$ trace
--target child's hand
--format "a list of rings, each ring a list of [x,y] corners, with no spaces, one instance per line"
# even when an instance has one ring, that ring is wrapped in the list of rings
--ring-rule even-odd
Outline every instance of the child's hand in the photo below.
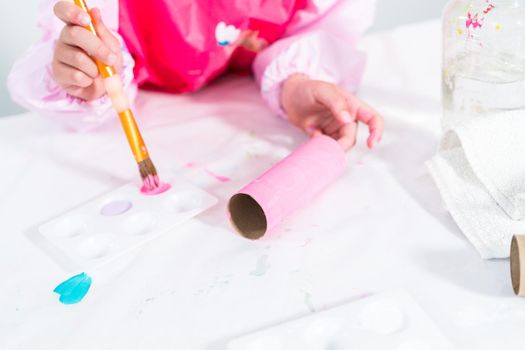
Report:
[[[90,10],[99,36],[98,38],[85,28],[91,21],[90,16],[72,2],[66,1],[59,1],[54,8],[55,15],[66,24],[61,33],[56,45],[52,65],[52,69],[55,81],[71,95],[87,100],[94,100],[105,94],[104,86],[96,65],[91,56],[106,64],[114,66],[117,71],[121,70],[123,62],[120,42],[103,23],[99,9]]]
[[[375,110],[353,95],[336,85],[320,81],[311,80],[305,75],[293,75],[284,82],[283,87],[281,101],[283,107],[286,112],[291,123],[311,134],[323,133],[337,140],[345,150],[352,148],[356,141],[357,122],[367,123],[370,134],[367,141],[368,146],[371,150],[381,139],[383,132],[383,119]]]

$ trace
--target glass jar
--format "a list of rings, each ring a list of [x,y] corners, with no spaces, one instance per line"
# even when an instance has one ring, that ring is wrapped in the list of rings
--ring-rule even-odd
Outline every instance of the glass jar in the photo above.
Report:
[[[443,17],[443,52],[442,83],[444,112],[442,125],[445,130],[471,119],[501,113],[522,112],[525,118],[525,0],[451,0],[446,6]]]

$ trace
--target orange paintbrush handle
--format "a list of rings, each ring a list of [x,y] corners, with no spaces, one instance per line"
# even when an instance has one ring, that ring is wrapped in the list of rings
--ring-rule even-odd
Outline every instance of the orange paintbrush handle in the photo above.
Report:
[[[120,78],[116,73],[114,67],[105,64],[95,59],[100,75],[102,76],[107,93],[111,100],[114,108],[118,114],[129,144],[135,158],[138,163],[143,161],[149,157],[147,149],[141,135],[130,107],[129,101],[124,93]],[[74,3],[91,16],[92,20],[90,24],[86,27],[90,32],[97,36],[99,36],[93,23],[94,22],[85,0],[74,0]]]

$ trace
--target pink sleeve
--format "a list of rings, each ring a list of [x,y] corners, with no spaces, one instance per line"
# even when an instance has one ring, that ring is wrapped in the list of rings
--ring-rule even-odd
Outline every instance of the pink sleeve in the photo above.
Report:
[[[13,100],[22,106],[30,110],[59,121],[69,128],[81,131],[93,129],[116,117],[116,113],[112,109],[111,101],[105,95],[97,100],[88,102],[67,94],[53,79],[51,67],[55,43],[63,27],[63,23],[54,16],[53,9],[56,0],[40,0],[38,25],[42,33],[42,39],[30,48],[25,54],[16,61],[8,77],[8,88]],[[127,50],[122,40],[115,31],[118,27],[118,1],[90,0],[90,7],[100,7],[103,14],[105,22],[120,40],[124,48],[124,64],[121,76],[130,99],[134,99],[137,89],[133,81],[133,70],[134,62]]]
[[[375,0],[310,0],[307,8],[298,12],[289,26],[284,38],[276,42],[258,55],[253,66],[256,78],[260,85],[262,96],[272,110],[281,116],[285,115],[280,103],[282,83],[290,76],[298,73],[307,75],[312,79],[321,80],[341,85],[351,91],[357,90],[364,71],[366,56],[355,47],[365,30],[373,23]]]

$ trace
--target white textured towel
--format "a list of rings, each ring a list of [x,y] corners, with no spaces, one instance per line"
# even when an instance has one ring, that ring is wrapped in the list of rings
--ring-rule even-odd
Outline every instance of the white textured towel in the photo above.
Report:
[[[525,233],[525,160],[525,116],[514,113],[504,113],[488,117],[473,119],[447,132],[443,137],[439,153],[427,165],[441,193],[448,210],[464,233],[484,258],[505,258],[509,256],[511,238],[513,234]]]

